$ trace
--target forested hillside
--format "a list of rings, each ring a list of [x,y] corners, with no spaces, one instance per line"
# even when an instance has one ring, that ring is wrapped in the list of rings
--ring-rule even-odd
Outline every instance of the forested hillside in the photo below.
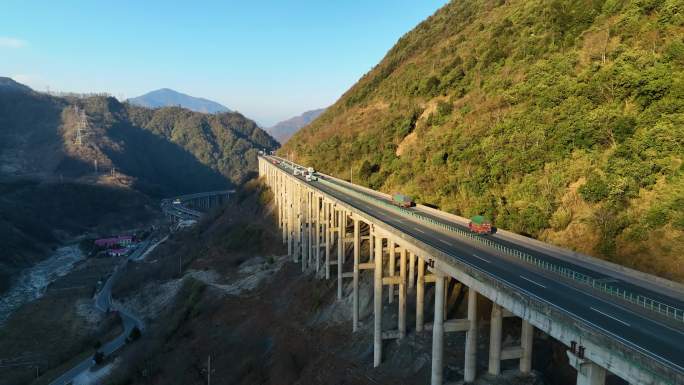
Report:
[[[451,2],[399,40],[384,59],[313,123],[298,132],[281,151],[295,153],[302,162],[347,179],[352,168],[355,181],[386,192],[401,191],[415,196],[418,200],[461,215],[488,214],[498,226],[676,280],[684,281],[684,134],[684,7],[680,0],[475,0]]]
[[[237,113],[203,114],[177,107],[150,109],[119,102],[113,98],[105,96],[75,97],[56,97],[31,91],[13,84],[0,87],[0,175],[29,176],[41,179],[58,177],[94,182],[112,174],[112,169],[120,182],[151,195],[160,196],[225,188],[245,181],[256,173],[256,156],[258,149],[275,149],[277,142],[250,120]],[[80,125],[82,133],[81,144],[77,143]]]

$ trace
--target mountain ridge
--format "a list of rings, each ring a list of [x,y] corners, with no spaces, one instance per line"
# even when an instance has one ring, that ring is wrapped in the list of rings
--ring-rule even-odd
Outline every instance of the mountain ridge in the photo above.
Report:
[[[280,144],[284,143],[295,133],[300,129],[310,123],[326,110],[326,108],[321,108],[319,109],[309,110],[299,115],[279,122],[271,127],[266,129]]]
[[[127,100],[130,103],[141,107],[154,108],[177,106],[183,107],[196,112],[207,113],[212,113],[232,112],[229,108],[217,102],[204,98],[196,97],[167,88],[161,88]]]

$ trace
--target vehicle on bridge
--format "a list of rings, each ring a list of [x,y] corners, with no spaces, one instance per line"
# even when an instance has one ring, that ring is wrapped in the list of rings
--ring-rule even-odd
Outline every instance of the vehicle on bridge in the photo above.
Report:
[[[180,199],[175,199],[173,202],[174,205],[180,205],[181,203]]]
[[[306,173],[305,178],[305,180],[309,182],[313,181],[317,181],[318,179],[318,177],[312,173]]]
[[[415,205],[415,203],[411,197],[403,194],[397,193],[396,193],[392,195],[392,203],[395,205],[406,208],[411,207]]]
[[[481,215],[477,215],[472,217],[468,225],[470,231],[480,234],[492,234],[492,228],[491,221],[485,217]]]

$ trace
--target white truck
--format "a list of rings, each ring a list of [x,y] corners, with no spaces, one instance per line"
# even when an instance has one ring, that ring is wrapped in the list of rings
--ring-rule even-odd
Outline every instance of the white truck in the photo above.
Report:
[[[318,179],[316,175],[315,176],[315,171],[313,167],[308,167],[306,171],[305,176],[306,181],[317,181]]]

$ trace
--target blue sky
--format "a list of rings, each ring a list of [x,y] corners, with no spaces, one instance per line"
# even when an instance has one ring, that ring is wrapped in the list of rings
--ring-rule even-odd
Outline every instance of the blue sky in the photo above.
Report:
[[[118,97],[134,97],[154,89],[167,87],[196,96],[212,99],[240,112],[266,126],[308,110],[329,105],[377,63],[401,36],[445,4],[447,0],[379,0],[301,1],[297,0],[265,1],[74,1],[5,0],[0,11],[0,76],[10,76],[37,89],[79,92],[107,92]]]

